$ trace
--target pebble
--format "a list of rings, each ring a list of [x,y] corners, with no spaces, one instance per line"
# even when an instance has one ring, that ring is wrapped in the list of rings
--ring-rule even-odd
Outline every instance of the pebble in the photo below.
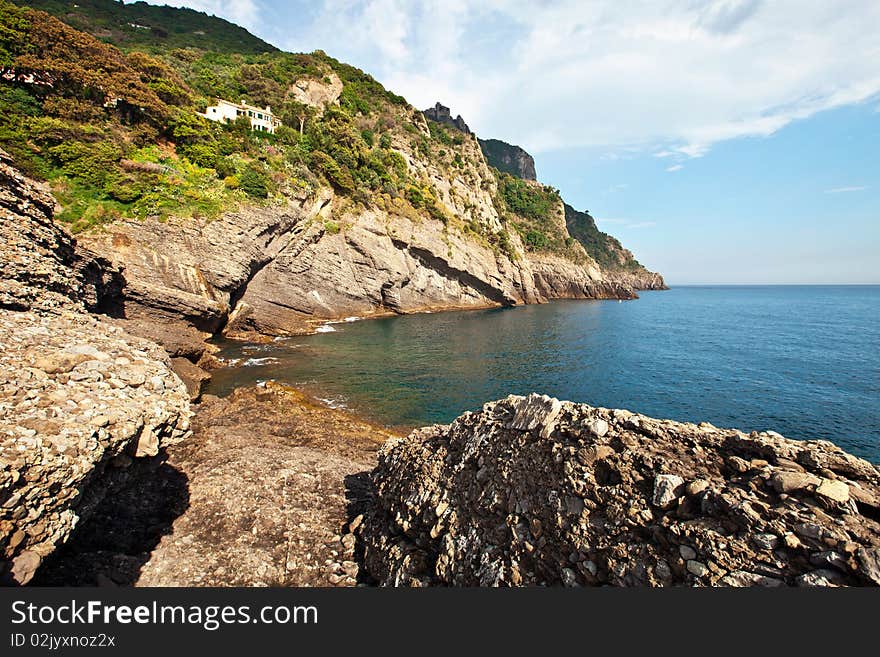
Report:
[[[664,510],[673,504],[678,498],[678,490],[684,484],[684,480],[679,475],[661,474],[655,477],[652,502],[656,506]]]
[[[680,545],[679,548],[679,553],[682,558],[686,561],[694,560],[697,556],[697,552],[691,547],[687,545]]]
[[[696,577],[702,577],[706,575],[710,572],[709,568],[704,564],[700,562],[694,560],[690,560],[686,562],[686,567],[689,572]]]

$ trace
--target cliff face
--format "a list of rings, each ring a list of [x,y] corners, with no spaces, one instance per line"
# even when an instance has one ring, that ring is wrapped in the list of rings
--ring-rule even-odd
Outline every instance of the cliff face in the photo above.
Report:
[[[311,331],[318,322],[346,317],[534,303],[556,298],[635,298],[638,286],[656,286],[656,277],[637,265],[605,267],[606,256],[570,233],[558,190],[493,170],[466,123],[441,104],[421,113],[364,73],[318,52],[306,55],[277,52],[217,58],[203,51],[127,52],[75,30],[44,13],[1,3],[0,28],[10,31],[16,62],[76,79],[76,85],[38,90],[22,79],[0,120],[0,137],[27,170],[45,174],[63,207],[60,214],[95,256],[69,255],[70,245],[45,243],[42,248],[60,258],[79,258],[71,285],[92,289],[90,309],[109,310],[132,321],[126,327],[167,344],[216,333],[284,335]],[[197,110],[228,89],[220,79],[242,80],[251,102],[272,106],[283,122],[272,136],[205,118]],[[528,177],[531,157],[517,150],[508,157],[518,172]],[[85,72],[97,69],[118,71],[99,88]],[[42,112],[54,128],[31,135],[33,117]],[[173,354],[200,363],[193,349],[173,347]],[[84,9],[86,18],[119,18],[92,9]],[[61,291],[67,281],[49,282]],[[216,73],[206,79],[204,65]],[[110,38],[124,48],[126,39]]]
[[[479,139],[480,146],[489,164],[499,170],[526,180],[537,181],[534,158],[521,147],[495,139]]]
[[[271,336],[312,331],[317,323],[346,317],[535,303],[557,298],[634,298],[642,280],[628,272],[606,272],[576,243],[576,259],[553,253],[528,250],[497,207],[497,183],[474,138],[467,138],[459,147],[460,164],[453,169],[439,154],[422,152],[406,132],[393,139],[392,148],[402,157],[411,176],[425,182],[436,199],[435,215],[415,214],[396,199],[381,196],[370,207],[354,203],[328,186],[264,206],[245,206],[211,221],[173,218],[166,221],[119,221],[79,237],[93,251],[104,254],[125,271],[124,308],[127,317],[186,323],[208,334],[223,330],[232,335],[255,332]],[[552,212],[552,230],[568,238],[561,200]],[[504,252],[489,240],[502,233],[508,236],[509,252]]]
[[[626,411],[595,408],[531,394],[486,404],[481,412],[464,414],[450,425],[421,428],[405,439],[386,442],[372,476],[377,494],[359,528],[366,570],[383,585],[450,585],[785,586],[880,585],[880,470],[824,441],[793,441],[771,432],[746,434],[733,430],[654,419]]]
[[[53,200],[35,184],[13,169],[6,154],[0,151],[0,380],[0,580],[14,584],[27,583],[45,557],[68,538],[79,521],[88,516],[113,482],[121,479],[134,458],[155,456],[166,445],[181,440],[188,430],[189,406],[185,387],[171,369],[167,355],[153,343],[130,336],[109,320],[87,311],[114,306],[122,275],[105,261],[81,250],[73,239],[52,221]]]
[[[0,242],[4,256],[0,261],[0,308],[12,310],[49,310],[70,306],[83,307],[91,311],[110,310],[116,302],[123,283],[121,272],[113,268],[107,260],[77,247],[73,238],[52,221],[55,200],[44,187],[22,176],[15,168],[8,154],[0,149],[0,211],[5,219],[0,224]]]

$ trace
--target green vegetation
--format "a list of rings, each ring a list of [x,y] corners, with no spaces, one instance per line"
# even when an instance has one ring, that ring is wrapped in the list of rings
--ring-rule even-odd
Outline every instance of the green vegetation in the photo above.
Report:
[[[572,237],[578,241],[592,258],[604,269],[612,270],[636,271],[642,268],[641,264],[636,260],[628,250],[624,249],[617,239],[599,230],[592,216],[587,212],[580,212],[565,203],[565,216],[567,228]]]
[[[583,259],[583,255],[571,242],[566,240],[561,226],[562,219],[559,212],[562,203],[558,190],[541,184],[524,180],[507,173],[495,170],[498,189],[496,205],[499,212],[519,234],[527,251],[550,251],[577,261]]]
[[[528,251],[555,253],[576,261],[585,259],[579,242],[602,267],[632,269],[640,266],[615,239],[599,231],[590,215],[563,206],[557,190],[495,170],[498,193],[492,199],[507,228],[491,232],[477,220],[451,216],[427,174],[415,174],[398,148],[415,154],[442,170],[475,185],[471,137],[428,119],[427,134],[419,128],[422,117],[402,99],[362,71],[318,51],[307,55],[281,52],[226,21],[189,10],[107,0],[78,0],[77,4],[55,0],[34,0],[28,3],[49,13],[0,0],[0,103],[0,148],[9,151],[26,174],[49,181],[62,208],[58,216],[78,232],[119,218],[214,217],[240,203],[257,204],[283,202],[286,197],[301,198],[328,184],[342,197],[337,207],[377,207],[393,217],[434,218],[514,259],[518,256],[508,229],[516,231]],[[197,115],[218,98],[271,107],[284,124],[273,134],[253,132],[247,116],[225,125]],[[343,84],[338,104],[319,108],[302,103],[294,84],[306,80],[331,85],[337,76]],[[343,230],[336,221],[326,220],[323,228],[331,235]],[[481,180],[484,191],[492,188],[489,181]],[[565,237],[564,220],[572,236]]]
[[[558,191],[552,188],[525,181],[508,174],[500,173],[498,177],[499,192],[508,210],[521,217],[534,222],[540,223],[545,221],[556,209],[560,201]]]
[[[134,45],[149,45],[112,34],[110,38],[129,50],[125,53],[40,11],[22,8],[0,0],[0,71],[19,76],[15,81],[0,81],[0,146],[11,153],[25,173],[50,181],[63,207],[59,217],[78,231],[121,217],[165,217],[171,214],[211,218],[238,202],[270,202],[278,195],[307,192],[324,183],[365,206],[379,204],[399,214],[447,219],[430,186],[410,177],[405,159],[392,148],[391,134],[414,110],[363,72],[322,53],[295,54],[234,47],[234,39],[211,45],[215,50],[164,46],[188,44],[188,39],[166,39],[148,52],[132,49]],[[274,135],[253,132],[246,116],[231,124],[214,123],[196,115],[218,97],[271,106],[284,123]],[[45,2],[39,4],[69,20],[104,29],[111,21],[131,18],[128,5],[98,1],[81,3],[74,15],[60,11],[69,4]],[[322,112],[300,102],[288,93],[294,82],[307,77],[328,83],[334,74],[344,83],[339,105]],[[163,18],[161,22],[204,31],[219,24],[196,12],[142,5],[146,8],[172,12],[174,20]]]
[[[144,2],[124,3],[114,0],[79,0],[75,3],[63,0],[16,0],[16,4],[48,12],[81,31],[94,35],[125,50],[139,49],[149,51],[169,50],[180,47],[192,47],[220,52],[259,53],[276,51],[275,47],[254,36],[244,29],[223,19],[193,10],[151,5]]]

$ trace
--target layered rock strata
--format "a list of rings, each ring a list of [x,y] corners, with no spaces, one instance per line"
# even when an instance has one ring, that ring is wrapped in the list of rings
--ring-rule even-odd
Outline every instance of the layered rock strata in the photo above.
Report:
[[[37,185],[14,170],[5,154],[0,153],[0,268],[0,508],[0,581],[20,585],[30,580],[43,560],[68,538],[76,525],[101,501],[111,471],[124,471],[136,457],[154,457],[167,445],[182,439],[187,433],[190,415],[187,390],[171,369],[168,357],[156,344],[129,335],[109,319],[87,312],[113,306],[122,283],[120,272],[101,259],[79,249],[75,241],[52,221],[53,201]]]
[[[366,570],[383,585],[454,585],[787,586],[880,585],[880,473],[876,467],[824,441],[795,441],[771,432],[754,433],[654,419],[626,411],[595,408],[531,394],[486,404],[480,412],[464,414],[450,425],[427,427],[383,446],[373,476],[377,497],[359,530]]]

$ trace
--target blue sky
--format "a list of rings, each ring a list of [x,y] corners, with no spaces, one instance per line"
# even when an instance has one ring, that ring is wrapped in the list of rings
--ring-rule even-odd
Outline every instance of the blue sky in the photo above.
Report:
[[[880,3],[875,0],[635,0],[624,3],[613,0],[314,0],[310,1],[232,0],[193,0],[174,2],[233,20],[275,45],[292,52],[319,49],[367,71],[420,108],[439,100],[461,114],[478,134],[520,144],[535,156],[540,181],[557,186],[566,200],[579,209],[587,209],[646,265],[664,274],[670,283],[880,283],[880,23]]]

